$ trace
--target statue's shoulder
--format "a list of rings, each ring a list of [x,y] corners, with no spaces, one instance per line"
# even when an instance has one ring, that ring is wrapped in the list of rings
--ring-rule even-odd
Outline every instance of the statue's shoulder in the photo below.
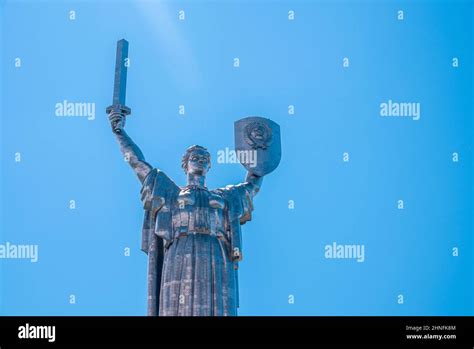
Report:
[[[210,190],[208,191],[213,194],[222,196],[228,193],[233,189],[234,185],[225,185],[227,186],[217,188]]]
[[[233,184],[227,185],[223,187],[217,188],[212,190],[212,192],[221,193],[227,193],[240,191],[248,189],[251,185],[251,183],[247,182],[242,182],[244,183]]]
[[[179,188],[172,179],[169,178],[162,170],[155,168],[153,168],[148,174],[143,183],[143,186],[148,186],[153,185],[158,182],[161,184],[167,184],[173,187]]]
[[[162,197],[160,198],[166,199],[171,196],[178,195],[181,189],[162,171],[158,169],[154,168],[149,173],[145,179],[141,190],[142,200],[145,203],[155,198]]]
[[[212,190],[211,192],[222,197],[226,202],[229,210],[230,220],[239,220],[241,225],[252,219],[251,218],[251,211],[253,210],[252,197],[249,191],[249,183],[247,182],[231,185],[230,185]]]
[[[227,185],[223,187],[217,188],[210,191],[212,193],[223,197],[228,200],[237,197],[243,197],[247,196],[247,191],[252,188],[249,188],[250,183],[245,182],[243,183]]]

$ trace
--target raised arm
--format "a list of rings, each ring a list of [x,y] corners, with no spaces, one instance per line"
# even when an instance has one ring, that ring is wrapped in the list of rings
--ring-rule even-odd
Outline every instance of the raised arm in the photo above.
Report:
[[[259,191],[263,182],[263,176],[258,176],[250,172],[247,172],[245,182],[252,184],[252,188],[253,196],[255,196]]]
[[[125,159],[130,165],[137,175],[142,184],[148,174],[152,170],[152,166],[146,162],[143,154],[140,149],[133,141],[128,135],[124,129],[125,122],[125,118],[122,114],[113,112],[109,115],[109,119],[111,123],[112,129],[118,142],[120,146],[120,149]]]

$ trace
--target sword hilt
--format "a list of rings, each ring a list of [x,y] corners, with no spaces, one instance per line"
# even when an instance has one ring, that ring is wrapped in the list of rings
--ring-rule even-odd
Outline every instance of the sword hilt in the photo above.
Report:
[[[128,107],[124,105],[119,104],[115,104],[106,108],[106,112],[109,116],[112,113],[118,113],[122,114],[124,118],[128,115],[132,114],[131,113],[131,109]],[[122,129],[118,128],[114,128],[113,132],[114,131],[116,133],[120,133]]]

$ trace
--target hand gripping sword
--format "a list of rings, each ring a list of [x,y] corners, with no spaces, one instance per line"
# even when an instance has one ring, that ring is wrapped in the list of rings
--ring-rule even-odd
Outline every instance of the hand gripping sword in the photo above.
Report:
[[[124,39],[120,39],[117,43],[115,74],[114,83],[113,100],[112,105],[106,108],[106,113],[109,114],[112,112],[117,112],[122,114],[125,116],[131,114],[131,109],[125,105],[126,91],[127,70],[128,64],[128,42]],[[113,131],[120,134],[120,128],[116,127]]]

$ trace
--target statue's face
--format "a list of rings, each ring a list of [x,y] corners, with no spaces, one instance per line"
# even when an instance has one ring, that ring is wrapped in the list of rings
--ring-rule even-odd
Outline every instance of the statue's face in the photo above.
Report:
[[[198,150],[193,151],[189,157],[187,165],[187,169],[188,173],[193,174],[202,175],[206,175],[207,172],[209,168],[209,162],[208,158],[209,154],[206,151],[198,149]]]

